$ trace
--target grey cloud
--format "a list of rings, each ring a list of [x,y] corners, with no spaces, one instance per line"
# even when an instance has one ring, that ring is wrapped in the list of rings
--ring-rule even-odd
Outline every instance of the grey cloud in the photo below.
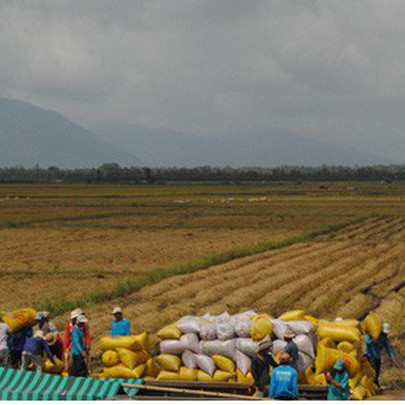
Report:
[[[405,3],[401,0],[330,0],[255,0],[143,0],[80,0],[14,0],[0,2],[0,48],[2,59],[0,66],[0,96],[14,96],[56,110],[85,125],[136,123],[152,127],[164,127],[189,133],[210,136],[232,132],[262,131],[271,126],[314,138],[349,144],[371,152],[384,153],[393,158],[402,158],[405,148],[402,129],[405,124],[403,110],[405,98],[405,82],[403,78],[405,25]]]

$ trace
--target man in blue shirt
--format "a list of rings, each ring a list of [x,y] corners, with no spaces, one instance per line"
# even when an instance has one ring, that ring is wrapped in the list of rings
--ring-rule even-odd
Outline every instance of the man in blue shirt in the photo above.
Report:
[[[73,364],[72,365],[73,371],[72,375],[78,377],[88,377],[88,368],[86,359],[87,353],[84,341],[84,326],[88,321],[84,315],[79,315],[76,320],[76,323],[73,329],[71,336],[71,351]]]
[[[372,366],[376,372],[375,383],[380,388],[379,380],[379,376],[381,367],[381,359],[382,351],[385,349],[388,355],[395,365],[398,366],[398,362],[395,358],[395,354],[389,343],[388,335],[391,330],[390,326],[387,322],[383,324],[383,329],[380,335],[376,340],[371,337],[367,332],[365,336],[366,348],[366,354],[367,358]]]
[[[280,361],[281,365],[274,369],[271,376],[270,396],[276,399],[289,400],[293,400],[298,398],[298,379],[297,372],[294,368],[289,365],[291,360],[289,354],[284,352],[281,356]]]
[[[36,331],[34,336],[30,338],[25,342],[24,349],[22,353],[22,361],[21,370],[27,370],[31,362],[35,366],[36,372],[41,373],[42,371],[42,358],[45,352],[47,356],[53,364],[57,364],[56,363],[53,356],[44,337],[43,331]]]
[[[122,309],[121,307],[116,307],[112,312],[113,315],[115,319],[112,321],[111,328],[111,335],[114,336],[126,336],[130,335],[130,325],[129,321],[125,318],[123,318]]]
[[[343,359],[338,359],[334,365],[332,373],[328,373],[326,376],[329,386],[327,397],[328,400],[348,400],[350,392],[349,385],[349,375],[346,369],[345,363]]]
[[[9,347],[10,351],[10,364],[12,368],[17,369],[21,369],[22,355],[26,341],[33,336],[33,330],[31,326],[25,327],[20,329],[12,334],[10,338],[10,343]]]

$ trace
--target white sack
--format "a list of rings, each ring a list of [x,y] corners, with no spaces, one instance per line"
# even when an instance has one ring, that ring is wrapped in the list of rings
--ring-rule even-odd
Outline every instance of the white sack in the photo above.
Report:
[[[299,373],[300,373],[304,372],[307,368],[313,365],[313,359],[305,353],[299,352],[299,355],[297,363],[297,369]]]
[[[195,369],[198,367],[197,360],[197,355],[187,350],[181,355],[182,364],[186,367],[187,367],[191,369]]]
[[[179,322],[177,324],[178,329],[184,334],[192,333],[197,334],[199,334],[201,325],[198,320],[198,319],[195,318],[190,316],[191,317],[185,317],[181,318]]]
[[[200,327],[200,335],[201,339],[205,341],[209,341],[217,339],[217,325],[213,323],[209,324],[201,324]]]
[[[160,342],[160,352],[163,353],[171,354],[175,354],[175,355],[183,353],[186,349],[186,347],[185,343],[178,340],[172,339],[168,339]]]
[[[300,334],[302,335],[300,335],[296,336],[293,340],[297,345],[300,352],[302,352],[309,356],[313,359],[315,356],[315,352],[312,340],[309,336]]]
[[[241,338],[248,338],[251,336],[250,333],[251,326],[255,323],[252,321],[247,319],[243,319],[238,321],[235,325],[235,331],[237,336]]]
[[[201,354],[197,355],[196,354],[197,359],[197,363],[199,368],[200,369],[208,374],[212,377],[216,370],[216,366],[213,360],[209,357],[205,355]]]
[[[249,338],[238,338],[236,344],[236,348],[241,352],[250,357],[253,357],[257,351],[259,347],[259,346],[258,342],[253,341],[253,339]]]
[[[311,333],[314,329],[314,325],[311,322],[307,321],[288,321],[287,324],[293,332],[297,335],[303,334],[307,334]]]
[[[246,375],[251,369],[252,364],[252,360],[246,355],[240,351],[238,350],[237,349],[235,356],[235,360],[237,368],[239,368],[243,375],[246,376]]]
[[[217,332],[217,336],[219,340],[225,341],[231,339],[235,337],[235,329],[232,323],[231,322],[227,322],[227,323],[218,324],[216,332]]]
[[[288,324],[287,322],[275,319],[273,320],[271,320],[273,332],[278,339],[284,339],[284,335],[286,331],[288,328]]]
[[[288,343],[280,339],[278,339],[273,342],[272,350],[271,348],[272,352],[272,353],[276,355],[278,353],[284,350],[287,344]]]
[[[200,351],[200,343],[199,339],[197,335],[192,333],[187,333],[189,334],[182,335],[180,338],[180,342],[184,344],[186,349],[195,353],[199,353]]]
[[[200,344],[201,352],[208,356],[217,355],[221,355],[233,359],[235,358],[236,344],[235,339],[224,341],[217,340],[211,341],[202,341]]]

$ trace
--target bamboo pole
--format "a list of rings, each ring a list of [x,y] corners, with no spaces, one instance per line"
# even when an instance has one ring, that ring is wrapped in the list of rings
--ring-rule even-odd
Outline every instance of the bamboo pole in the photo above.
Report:
[[[151,386],[143,384],[132,384],[122,383],[121,386],[128,388],[134,388],[152,391],[163,392],[167,392],[185,394],[196,395],[201,396],[232,399],[249,400],[263,400],[262,398],[235,394],[222,393],[209,391],[197,390],[192,390],[188,389],[167,387],[155,386]]]

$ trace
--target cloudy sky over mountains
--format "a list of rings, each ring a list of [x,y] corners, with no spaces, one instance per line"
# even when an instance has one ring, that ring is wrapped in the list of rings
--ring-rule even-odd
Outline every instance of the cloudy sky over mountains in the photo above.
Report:
[[[405,150],[404,123],[405,82],[404,75],[405,55],[405,2],[401,0],[266,0],[79,0],[0,0],[0,96],[22,99],[43,107],[56,110],[85,126],[134,123],[150,127],[162,127],[197,135],[211,136],[237,132],[262,131],[269,127],[276,127],[316,139],[351,145],[368,152],[382,154],[395,159],[403,159]]]

